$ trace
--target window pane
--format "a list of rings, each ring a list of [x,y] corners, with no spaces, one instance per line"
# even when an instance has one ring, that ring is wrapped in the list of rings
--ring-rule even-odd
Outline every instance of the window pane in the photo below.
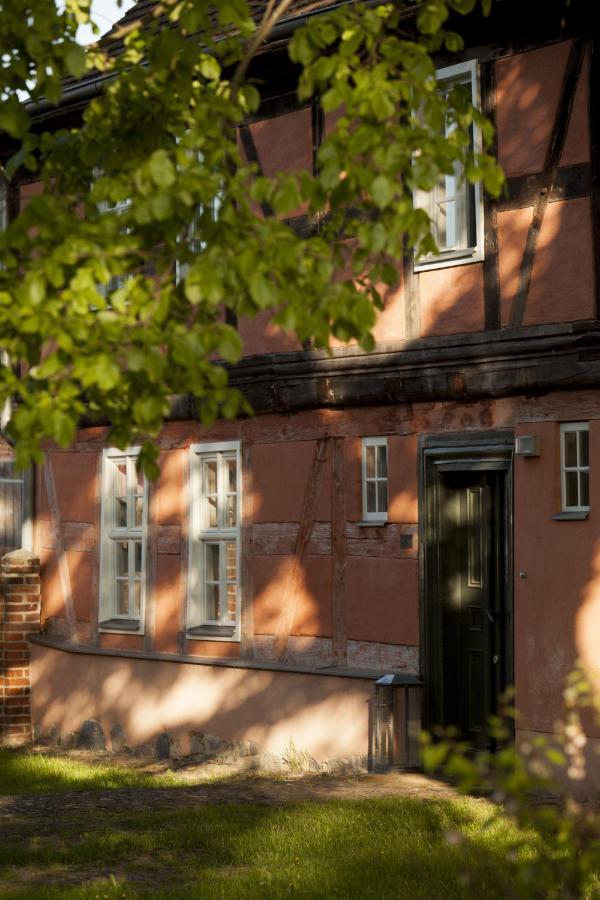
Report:
[[[119,528],[123,528],[127,527],[127,501],[125,497],[117,497],[115,504],[115,527]]]
[[[377,511],[382,513],[387,512],[387,481],[377,481],[378,499],[378,507]]]
[[[203,461],[203,492],[206,494],[215,494],[217,491],[217,464],[216,460],[212,459]]]
[[[114,488],[116,496],[125,496],[127,492],[127,465],[125,461],[117,464],[115,468],[115,477]]]
[[[136,460],[132,460],[132,465],[134,466],[136,482],[136,486],[135,490],[137,494],[143,495],[144,491],[144,477],[143,472],[138,471],[136,465]]]
[[[116,558],[116,577],[127,577],[129,569],[128,558],[128,541],[118,541],[115,546]]]
[[[206,501],[207,503],[207,518],[209,527],[217,527],[217,500],[216,495],[212,497],[208,497]]]
[[[366,512],[371,513],[377,512],[376,501],[376,482],[371,481],[366,483],[366,489],[367,507]]]
[[[580,453],[579,466],[589,466],[589,431],[585,430],[579,431]]]
[[[220,578],[219,571],[219,544],[213,543],[209,544],[205,544],[205,560],[206,558],[205,580],[211,582],[219,582]]]
[[[227,621],[231,622],[235,622],[236,618],[237,596],[236,584],[231,584],[227,586]]]
[[[117,615],[125,616],[129,615],[129,588],[127,580],[117,580],[116,603],[116,611]]]
[[[586,471],[580,471],[580,506],[589,506],[589,473]]]
[[[377,473],[378,477],[387,477],[387,446],[378,446],[377,449]]]
[[[226,460],[227,476],[227,491],[234,494],[237,490],[237,461],[233,459]]]
[[[564,463],[566,467],[577,467],[577,433],[573,431],[565,431],[563,435],[564,437]]]
[[[141,575],[142,571],[142,542],[135,542],[134,547],[134,570],[136,575]]]
[[[578,498],[578,473],[574,471],[565,473],[565,505],[568,507],[575,507],[579,505]]]
[[[139,619],[141,612],[141,580],[137,579],[133,583],[134,600],[133,607],[133,617]]]
[[[367,446],[365,449],[366,471],[366,476],[371,478],[375,476],[376,473],[375,468],[375,452],[376,448],[372,446]]]
[[[228,542],[226,545],[226,577],[228,582],[232,582],[236,581],[237,575],[237,564],[236,543],[232,542]]]
[[[237,523],[237,495],[228,494],[227,496],[226,527],[235,527]]]
[[[143,526],[144,508],[144,500],[143,496],[136,496],[135,501],[135,526],[140,528]]]
[[[218,608],[219,588],[219,584],[207,584],[205,587],[205,611],[206,619],[215,621],[218,620]]]

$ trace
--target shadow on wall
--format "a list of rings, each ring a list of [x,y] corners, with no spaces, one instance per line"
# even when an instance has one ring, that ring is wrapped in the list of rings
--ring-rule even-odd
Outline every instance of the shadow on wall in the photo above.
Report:
[[[370,681],[281,672],[72,654],[33,645],[34,680],[33,704],[36,723],[44,733],[56,725],[62,733],[79,730],[84,720],[93,717],[101,722],[107,735],[117,722],[124,728],[128,743],[134,746],[149,741],[165,730],[173,737],[183,739],[191,732],[207,731],[229,740],[253,740],[264,750],[280,753],[293,741],[298,748],[321,760],[337,756],[365,754],[368,743],[368,702],[373,688]]]

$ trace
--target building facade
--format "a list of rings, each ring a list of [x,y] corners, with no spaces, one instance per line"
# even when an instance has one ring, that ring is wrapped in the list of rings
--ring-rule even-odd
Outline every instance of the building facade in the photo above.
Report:
[[[107,732],[119,722],[131,744],[147,742],[164,730],[183,741],[194,730],[256,742],[277,753],[290,741],[317,758],[368,754],[370,704],[375,676],[390,672],[419,676],[423,683],[423,725],[455,724],[478,746],[484,745],[486,722],[507,687],[516,686],[517,739],[554,731],[565,678],[579,658],[590,670],[600,666],[600,480],[594,464],[600,458],[599,319],[599,164],[594,156],[599,94],[597,47],[580,22],[565,25],[558,14],[522,24],[518,35],[503,10],[470,34],[461,56],[440,60],[439,81],[469,83],[475,99],[496,125],[496,149],[508,186],[498,201],[449,177],[423,202],[432,216],[441,256],[399,261],[401,284],[388,292],[376,325],[374,353],[336,344],[332,354],[304,349],[261,317],[238,323],[247,355],[229,374],[254,406],[255,416],[206,428],[199,425],[183,397],[159,436],[161,477],[151,485],[135,472],[135,448],[123,453],[107,446],[104,426],[82,428],[71,450],[47,449],[47,465],[35,474],[33,549],[41,557],[43,635],[32,644],[34,720],[40,730],[76,731],[84,719],[98,718]],[[256,119],[240,129],[240,145],[265,173],[314,166],[314,144],[335,122],[314,106],[297,107],[283,69]],[[25,204],[38,185],[21,183],[18,202]]]

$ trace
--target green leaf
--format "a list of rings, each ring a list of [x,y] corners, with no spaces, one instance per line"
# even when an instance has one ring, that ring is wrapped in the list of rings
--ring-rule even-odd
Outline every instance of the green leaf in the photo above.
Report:
[[[84,75],[87,67],[87,60],[84,48],[78,44],[73,44],[65,55],[65,63],[68,71],[74,78],[79,79]]]
[[[159,149],[152,154],[149,161],[149,169],[151,177],[155,185],[160,188],[166,189],[172,186],[176,179],[176,173],[175,168],[170,158],[165,150]]]
[[[215,58],[205,54],[201,59],[200,66],[200,71],[203,77],[209,80],[213,80],[215,81],[219,79],[221,74],[221,69]]]
[[[394,198],[396,187],[390,179],[383,175],[379,175],[374,180],[371,187],[371,193],[374,201],[379,208],[383,209],[388,206]]]

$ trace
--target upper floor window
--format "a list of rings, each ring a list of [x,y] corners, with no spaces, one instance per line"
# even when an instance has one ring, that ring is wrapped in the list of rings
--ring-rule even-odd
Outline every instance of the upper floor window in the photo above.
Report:
[[[147,525],[147,485],[144,477],[136,468],[138,449],[122,451],[112,449],[104,451],[102,493],[100,628],[138,632],[142,630],[145,583]]]
[[[131,201],[129,198],[115,202],[105,201],[99,204],[99,211],[103,214],[107,214],[119,216],[125,212],[131,205]],[[126,275],[112,275],[107,283],[99,285],[99,291],[105,298],[123,286],[127,277]]]
[[[589,511],[589,423],[585,422],[561,424],[561,501],[562,511]]]
[[[191,492],[190,567],[188,635],[218,639],[238,639],[240,595],[239,584],[240,550],[240,442],[215,443],[191,446]]]
[[[368,521],[387,521],[388,509],[387,441],[386,437],[369,437],[362,440],[362,483],[363,505],[363,520]]]
[[[432,233],[440,253],[415,259],[415,270],[442,267],[483,260],[483,216],[481,188],[479,184],[473,185],[466,181],[462,167],[457,163],[451,173],[442,175],[433,189],[429,191],[416,191],[415,196],[415,205],[426,210],[431,222]],[[438,70],[437,75],[440,92],[447,93],[457,85],[464,85],[470,90],[472,105],[479,106],[477,63],[472,60]],[[481,150],[481,136],[477,127],[471,126],[471,142],[475,150]],[[450,135],[457,125],[448,121],[445,130],[446,137]]]

